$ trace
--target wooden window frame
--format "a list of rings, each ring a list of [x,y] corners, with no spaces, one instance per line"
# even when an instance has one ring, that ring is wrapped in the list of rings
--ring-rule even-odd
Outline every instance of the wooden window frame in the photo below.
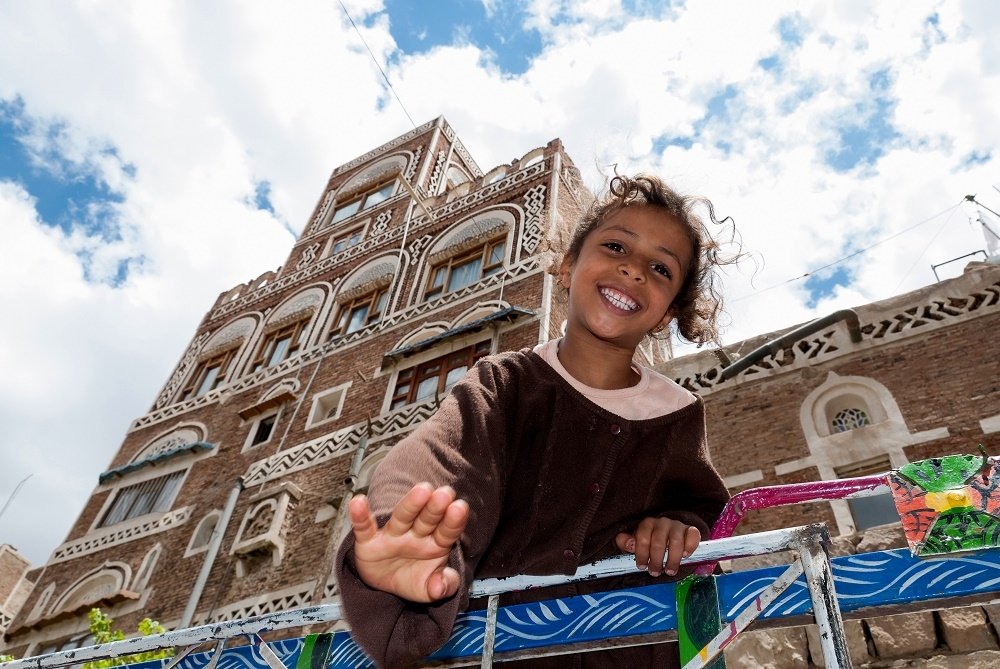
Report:
[[[347,220],[356,215],[392,198],[396,194],[397,177],[380,182],[374,186],[352,196],[343,202],[335,205],[332,212],[330,220],[331,225]],[[386,196],[376,201],[371,201],[371,196],[383,191],[388,186],[392,187]],[[349,209],[349,212],[338,218],[338,213]]]
[[[332,237],[330,244],[330,250],[329,255],[332,256],[345,251],[358,245],[364,240],[364,227],[358,227],[336,235]],[[338,250],[336,247],[339,242],[345,242],[344,246]],[[355,239],[356,237],[356,241],[351,241]]]
[[[447,380],[449,372],[462,368],[470,369],[478,360],[490,354],[492,347],[491,340],[487,339],[427,361],[398,373],[388,407],[390,411],[417,401],[417,391],[423,381],[437,378],[434,396],[440,397],[446,393],[457,379],[448,384]]]
[[[494,238],[482,245],[464,253],[457,254],[433,266],[429,272],[423,298],[429,300],[466,287],[502,270],[506,256],[506,235]],[[478,278],[454,289],[450,286],[455,269],[463,266],[478,259],[480,263],[480,269]],[[496,247],[500,247],[500,257],[498,261],[491,262]]]
[[[388,305],[388,286],[369,292],[339,306],[337,315],[330,333],[330,337],[350,334],[363,329],[382,320]],[[368,309],[363,323],[360,327],[350,330],[348,329],[353,321],[352,315],[355,311],[364,307]]]
[[[226,382],[230,373],[238,347],[235,347],[200,361],[194,371],[190,376],[187,384],[181,389],[178,401],[185,401],[203,396]],[[219,368],[219,372],[206,388],[202,388],[208,379],[208,373],[215,368]]]
[[[265,335],[264,339],[259,346],[251,366],[251,373],[256,372],[262,369],[276,365],[294,356],[304,348],[310,318],[305,318],[275,329]],[[286,334],[290,337],[289,344],[278,359],[272,361],[276,344],[283,339]]]

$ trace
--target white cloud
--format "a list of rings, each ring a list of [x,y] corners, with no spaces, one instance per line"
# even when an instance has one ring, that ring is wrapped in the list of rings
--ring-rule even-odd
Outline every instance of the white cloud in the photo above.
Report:
[[[60,134],[34,136],[37,151],[94,173],[122,198],[113,211],[121,238],[108,243],[80,228],[67,234],[39,221],[31,197],[15,184],[0,184],[0,220],[4,220],[5,244],[0,247],[0,307],[14,325],[0,330],[0,400],[8,435],[0,444],[11,490],[23,476],[34,474],[0,522],[0,533],[38,562],[60,541],[133,418],[146,410],[216,294],[279,265],[317,202],[330,170],[412,127],[339,4],[305,0],[288,5],[226,2],[61,3],[0,1],[0,99],[23,99],[25,113],[45,127],[63,122]],[[992,2],[691,3],[629,21],[618,2],[530,1],[524,25],[541,30],[544,48],[521,76],[504,75],[481,48],[466,42],[417,54],[399,53],[378,0],[345,2],[359,30],[417,124],[444,114],[485,171],[560,136],[590,185],[597,187],[610,166],[661,173],[680,189],[711,197],[721,216],[733,215],[746,247],[765,260],[751,286],[751,265],[726,277],[735,340],[918,287],[933,280],[930,266],[983,247],[981,231],[968,223],[968,204],[907,232],[902,231],[976,193],[998,206],[1000,138],[994,110],[1000,109],[1000,12]],[[871,76],[886,71],[889,122],[899,134],[872,165],[841,173],[824,164],[825,152],[838,147],[840,127],[856,122],[872,102]],[[896,233],[896,237],[843,264],[854,280],[808,308],[805,282],[789,280]],[[84,279],[109,279],[125,257],[143,261],[118,287]],[[269,184],[275,215],[248,205],[261,181]],[[791,18],[803,37],[799,47],[780,42],[780,19]],[[658,155],[651,148],[663,136],[694,138],[691,147],[671,146]],[[706,119],[706,105],[728,89],[727,113]],[[776,56],[780,66],[767,72],[758,61]],[[958,263],[940,268],[944,275],[962,270]]]

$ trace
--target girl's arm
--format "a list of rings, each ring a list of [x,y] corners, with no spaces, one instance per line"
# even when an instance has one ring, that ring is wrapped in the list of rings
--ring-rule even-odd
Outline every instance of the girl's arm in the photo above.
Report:
[[[354,638],[379,666],[404,666],[423,658],[446,641],[461,607],[465,604],[475,568],[491,540],[498,523],[503,490],[507,436],[506,405],[512,392],[505,370],[485,359],[471,369],[446,397],[436,413],[391,449],[372,477],[367,499],[352,501],[349,508],[355,531],[347,535],[338,552],[336,570],[345,614]],[[407,544],[420,558],[414,562],[412,553],[400,562],[400,546]],[[438,515],[448,528],[429,529]],[[407,565],[396,575],[388,573],[403,564]]]

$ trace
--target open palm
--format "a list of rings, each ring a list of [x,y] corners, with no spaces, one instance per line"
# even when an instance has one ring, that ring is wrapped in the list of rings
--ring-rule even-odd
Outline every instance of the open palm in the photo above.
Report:
[[[460,574],[448,565],[448,556],[465,527],[469,512],[467,502],[455,499],[455,491],[447,486],[434,489],[427,482],[416,485],[398,502],[386,524],[379,529],[365,496],[354,497],[349,504],[349,514],[355,538],[354,559],[359,576],[369,586],[414,602],[428,603],[453,595],[460,585]]]

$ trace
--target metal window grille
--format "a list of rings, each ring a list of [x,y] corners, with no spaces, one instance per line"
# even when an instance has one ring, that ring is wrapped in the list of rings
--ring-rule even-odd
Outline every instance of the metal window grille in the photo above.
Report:
[[[186,471],[182,470],[162,477],[141,482],[125,487],[118,491],[110,508],[100,523],[99,527],[105,527],[147,514],[167,511]]]

